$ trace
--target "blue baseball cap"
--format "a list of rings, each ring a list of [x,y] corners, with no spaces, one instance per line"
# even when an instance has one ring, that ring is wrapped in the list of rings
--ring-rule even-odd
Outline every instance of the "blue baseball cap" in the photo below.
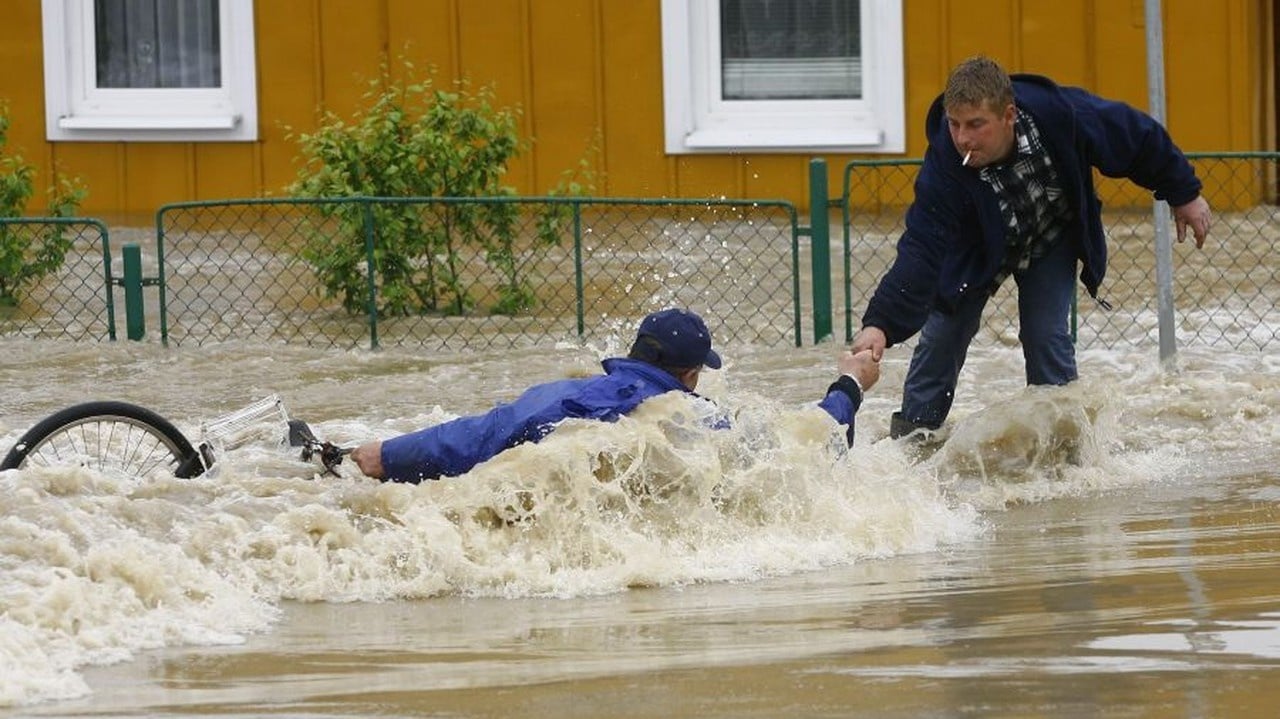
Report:
[[[637,337],[651,337],[662,349],[661,362],[667,366],[687,368],[702,366],[718,370],[722,364],[720,356],[711,347],[711,334],[704,321],[696,314],[690,311],[676,308],[670,308],[652,313],[642,321],[637,332]]]

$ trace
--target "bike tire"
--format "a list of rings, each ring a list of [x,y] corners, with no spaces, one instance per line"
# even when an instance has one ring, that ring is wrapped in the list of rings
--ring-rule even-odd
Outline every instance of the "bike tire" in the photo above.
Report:
[[[196,477],[205,471],[206,463],[182,432],[161,415],[144,407],[120,401],[92,401],[67,407],[45,418],[22,435],[0,464],[0,470],[29,468],[35,466],[83,466],[100,470],[115,469],[140,477],[162,467],[182,478]]]

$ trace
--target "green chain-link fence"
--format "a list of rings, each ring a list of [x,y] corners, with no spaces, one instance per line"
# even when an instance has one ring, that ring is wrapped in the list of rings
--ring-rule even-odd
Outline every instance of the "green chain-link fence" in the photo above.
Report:
[[[42,233],[61,231],[75,238],[61,270],[23,289],[18,305],[0,305],[0,335],[114,340],[117,332],[113,298],[118,288],[146,300],[125,303],[131,339],[157,332],[166,343],[195,345],[231,340],[294,342],[320,346],[516,347],[566,339],[581,341],[626,334],[643,313],[672,303],[697,308],[706,316],[719,341],[768,345],[802,344],[802,317],[812,315],[815,337],[830,336],[832,316],[824,296],[834,273],[844,296],[835,318],[850,340],[868,296],[892,260],[920,160],[852,162],[845,169],[841,197],[826,201],[825,166],[811,167],[815,207],[831,204],[843,208],[843,261],[828,273],[824,240],[825,213],[813,218],[813,227],[798,227],[795,207],[784,201],[566,198],[351,198],[327,200],[236,200],[173,204],[157,211],[155,230],[116,229],[124,257],[113,259],[106,226],[96,219],[2,218],[0,228],[24,247]],[[1178,342],[1262,349],[1280,340],[1280,221],[1276,183],[1278,153],[1192,154],[1216,218],[1206,248],[1175,244],[1173,292]],[[1149,194],[1125,181],[1097,178],[1110,250],[1109,271],[1100,293],[1115,309],[1107,312],[1082,294],[1076,322],[1081,346],[1158,342],[1154,233]],[[419,288],[428,299],[415,310],[390,311],[380,276],[388,259],[380,253],[390,232],[406,226],[435,238],[412,268],[436,277]],[[359,255],[354,299],[324,291],[326,253],[313,251],[317,237]],[[977,341],[1017,343],[1016,296],[1009,283],[996,294]],[[468,235],[459,219],[480,208],[505,208],[497,228]],[[814,238],[802,248],[799,236]]]
[[[1278,154],[1274,153],[1189,154],[1204,185],[1204,194],[1215,211],[1212,228],[1204,249],[1197,250],[1192,241],[1174,245],[1174,297],[1177,339],[1180,344],[1204,343],[1239,349],[1274,347],[1280,339],[1280,207],[1276,207]],[[1114,307],[1107,312],[1085,293],[1078,293],[1077,342],[1083,347],[1127,343],[1156,345],[1158,341],[1154,222],[1150,194],[1127,181],[1096,177],[1095,182],[1103,207],[1109,251],[1108,273],[1098,295]],[[842,196],[836,201],[844,210],[844,321],[846,339],[852,339],[868,298],[893,259],[920,160],[899,161],[854,161],[845,166]],[[1016,291],[1011,280],[996,293],[984,316],[984,325],[974,342],[993,341],[1016,344],[1018,331]]]
[[[168,343],[199,344],[237,338],[333,346],[517,347],[558,339],[590,340],[633,329],[634,321],[653,309],[672,304],[692,307],[703,313],[718,341],[763,344],[800,343],[799,231],[795,208],[786,202],[737,200],[627,200],[584,198],[348,198],[329,200],[243,200],[171,204],[157,212],[161,332]],[[416,281],[408,299],[386,284],[395,260],[385,250],[406,232],[426,250],[395,271],[411,273]],[[326,261],[346,252],[346,281],[336,294],[326,290]],[[497,212],[500,220],[478,229],[470,219]]]
[[[115,340],[115,326],[111,251],[107,227],[98,220],[80,218],[0,218],[0,254],[5,274],[5,287],[13,293],[11,297],[0,297],[0,335],[16,335],[37,338],[64,338],[78,340]],[[69,242],[64,259],[59,269],[45,276],[19,282],[22,266],[34,266],[40,260],[36,256],[47,239],[58,245],[58,239]]]

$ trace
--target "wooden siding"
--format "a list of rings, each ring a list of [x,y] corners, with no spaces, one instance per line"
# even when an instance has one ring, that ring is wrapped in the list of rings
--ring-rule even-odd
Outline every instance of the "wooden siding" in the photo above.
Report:
[[[510,170],[507,181],[523,194],[541,194],[585,157],[599,173],[596,195],[653,197],[777,197],[806,205],[807,154],[666,155],[663,150],[662,73],[659,0],[259,0],[255,9],[260,139],[253,143],[51,143],[45,142],[40,0],[9,0],[0,29],[0,99],[7,100],[11,115],[10,147],[38,166],[42,181],[52,164],[83,179],[91,193],[83,210],[98,215],[147,215],[163,202],[280,194],[296,173],[296,146],[288,134],[312,129],[322,110],[351,114],[384,57],[404,54],[419,66],[435,66],[443,80],[467,78],[475,85],[492,85],[501,104],[522,108],[522,128],[534,144]],[[923,153],[922,118],[954,62],[977,52],[992,55],[1012,70],[1042,73],[1145,108],[1147,101],[1143,0],[908,0],[905,4],[908,159]],[[1164,0],[1168,123],[1179,144],[1188,151],[1268,150],[1273,138],[1270,0]],[[832,188],[838,188],[848,156],[829,156]]]

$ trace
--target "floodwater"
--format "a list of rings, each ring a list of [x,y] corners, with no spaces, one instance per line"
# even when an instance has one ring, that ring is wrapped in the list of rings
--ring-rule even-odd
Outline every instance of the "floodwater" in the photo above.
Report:
[[[345,465],[343,477],[326,477],[267,440],[226,452],[212,477],[119,476],[76,468],[0,472],[0,716],[805,717],[1273,717],[1280,700],[1280,361],[1276,353],[1184,347],[1175,366],[1160,368],[1153,347],[1082,351],[1082,381],[1062,389],[1026,389],[1017,349],[989,342],[972,352],[945,443],[931,453],[884,438],[909,356],[893,349],[861,415],[856,447],[841,454],[838,430],[810,403],[834,377],[835,345],[801,348],[727,347],[725,369],[704,374],[702,390],[733,416],[732,430],[708,432],[687,401],[663,397],[615,425],[565,425],[541,444],[518,448],[460,478],[417,486],[378,484]],[[343,444],[396,434],[509,399],[529,383],[589,372],[624,343],[617,337],[603,346],[456,354],[323,350],[240,344],[166,350],[153,344],[79,344],[0,338],[0,444],[6,451],[26,428],[56,409],[88,399],[122,399],[155,409],[196,439],[203,421],[274,393],[321,437]]]

